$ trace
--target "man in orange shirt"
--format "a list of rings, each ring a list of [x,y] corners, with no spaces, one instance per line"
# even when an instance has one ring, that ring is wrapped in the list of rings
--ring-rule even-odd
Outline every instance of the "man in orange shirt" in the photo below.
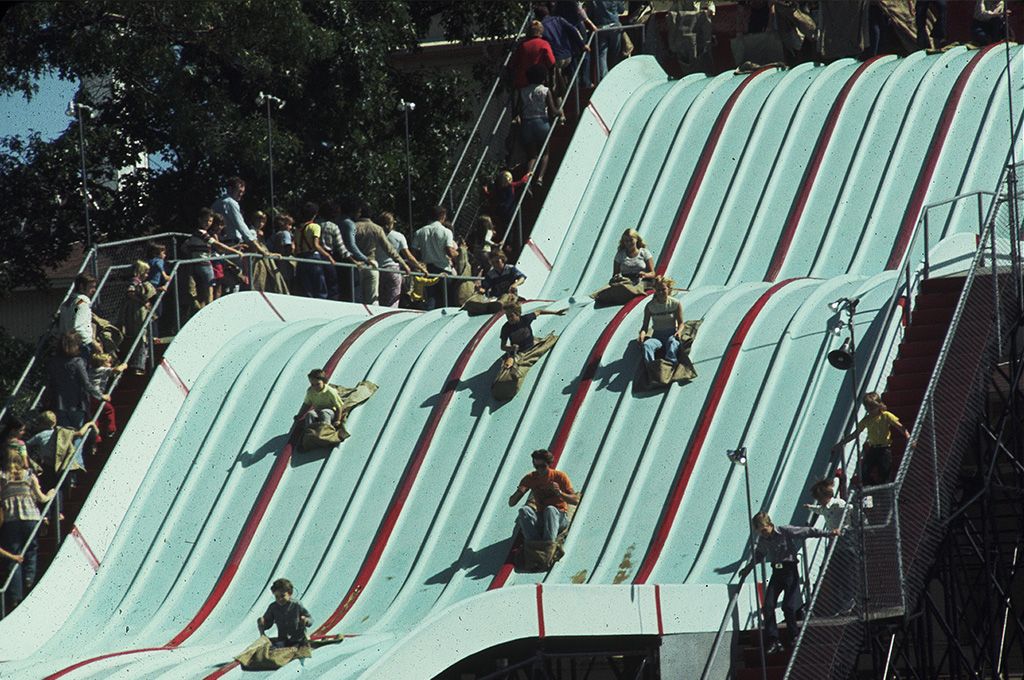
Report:
[[[509,498],[509,506],[514,507],[529,491],[533,491],[538,507],[537,511],[528,504],[520,509],[517,523],[523,534],[526,541],[554,541],[560,532],[568,527],[567,503],[578,504],[579,498],[573,489],[569,479],[565,473],[551,468],[555,458],[552,453],[545,449],[538,449],[531,454],[534,471],[524,476],[516,490]]]

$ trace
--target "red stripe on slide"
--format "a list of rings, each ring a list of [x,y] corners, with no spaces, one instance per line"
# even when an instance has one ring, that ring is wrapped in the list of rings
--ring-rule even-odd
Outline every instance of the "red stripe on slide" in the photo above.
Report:
[[[548,259],[547,259],[531,237],[527,239],[527,244],[535,254],[542,262],[548,271],[552,271],[552,266]]]
[[[610,135],[610,129],[594,105],[592,101],[587,104],[587,110],[589,110],[594,117],[606,136]]]
[[[538,637],[542,639],[546,636],[543,603],[543,585],[540,583],[536,583],[536,595],[538,624]]]
[[[354,605],[373,574],[380,560],[415,481],[441,420],[458,386],[462,375],[474,351],[488,331],[504,314],[497,313],[477,331],[462,352],[446,380],[438,399],[423,429],[401,480],[368,554],[350,589],[338,607],[313,634],[322,635],[339,623]]]
[[[683,459],[664,511],[655,532],[654,538],[636,575],[633,580],[633,584],[645,584],[664,546],[705,440],[741,349],[744,340],[757,317],[772,296],[780,289],[798,279],[788,279],[774,285],[761,295],[744,317],[731,339],[710,391],[708,400],[698,419],[698,425],[691,444]]]
[[[272,303],[263,291],[260,291],[260,294],[264,300],[271,309],[278,317],[283,323],[285,320],[281,314]]]
[[[223,596],[236,573],[274,494],[285,471],[298,438],[298,428],[295,428],[291,438],[279,457],[252,510],[246,524],[233,552],[219,580],[203,606],[191,622],[166,645],[175,648],[190,637],[207,618]],[[371,327],[391,315],[401,313],[397,311],[369,319],[358,326],[340,345],[323,367],[329,378],[333,373],[344,354],[350,349],[357,339]]]
[[[820,133],[792,207],[783,228],[779,241],[765,277],[765,281],[774,282],[778,275],[787,255],[819,170],[841,113],[849,94],[858,80],[871,64],[885,55],[881,55],[868,60],[861,64],[843,86],[832,106]]]
[[[154,648],[148,648],[124,651],[107,654],[85,660],[48,676],[44,677],[43,680],[55,680],[89,664],[103,660],[131,654],[139,654],[149,652],[162,651],[166,651],[166,647],[156,647]]]
[[[556,466],[573,425],[578,415],[584,400],[591,386],[602,357],[610,341],[627,315],[641,302],[647,299],[647,295],[635,297],[620,309],[612,320],[605,328],[591,352],[582,371],[580,381],[567,407],[549,449],[555,457],[554,466]],[[504,562],[487,590],[499,589],[506,583],[514,567],[516,553],[522,543],[517,537]]]
[[[162,359],[160,365],[168,375],[174,384],[182,391],[185,396],[187,396],[189,392],[189,388],[184,383],[180,377],[166,359]]]
[[[654,586],[655,590],[655,595],[656,613],[658,632],[659,636],[664,635],[663,619],[660,592],[660,585],[657,584]]]
[[[898,237],[886,266],[887,271],[898,266],[908,246],[916,225],[940,155],[967,82],[982,58],[991,50],[1001,43],[996,43],[980,49],[960,74],[948,98],[934,134],[923,166],[899,231]]]
[[[70,533],[78,545],[94,572],[98,570],[100,562],[80,531],[76,525],[71,528]]]
[[[748,76],[730,95],[718,116],[712,128],[686,190],[684,197],[669,240],[662,250],[668,254],[674,251],[681,235],[681,231],[689,215],[729,116],[741,94],[753,79],[770,70],[774,70],[777,67],[766,67],[758,70]],[[664,275],[670,260],[664,256],[656,268],[658,274]]]

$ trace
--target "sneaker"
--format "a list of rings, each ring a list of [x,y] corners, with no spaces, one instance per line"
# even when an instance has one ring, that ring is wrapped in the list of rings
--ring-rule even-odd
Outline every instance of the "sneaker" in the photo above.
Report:
[[[766,655],[778,654],[786,650],[780,642],[776,640],[766,651]]]

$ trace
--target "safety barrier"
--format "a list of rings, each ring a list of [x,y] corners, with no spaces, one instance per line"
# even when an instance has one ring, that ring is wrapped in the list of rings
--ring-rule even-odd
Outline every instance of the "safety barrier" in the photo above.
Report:
[[[911,433],[915,446],[908,447],[892,483],[851,490],[843,523],[850,528],[830,546],[813,591],[808,614],[787,669],[786,678],[847,678],[872,620],[903,616],[919,597],[942,534],[960,467],[985,403],[987,387],[998,361],[1003,357],[1007,332],[1021,315],[1021,268],[1018,239],[1020,196],[1013,181],[1020,165],[1005,170],[999,195],[989,205],[974,258],[966,272],[964,287]],[[908,299],[929,270],[927,255],[923,266],[912,274],[909,256],[904,256],[904,278],[899,282]],[[975,197],[967,194],[929,207],[935,208]],[[916,231],[914,238],[927,239],[928,227]],[[929,225],[927,209],[918,224]]]

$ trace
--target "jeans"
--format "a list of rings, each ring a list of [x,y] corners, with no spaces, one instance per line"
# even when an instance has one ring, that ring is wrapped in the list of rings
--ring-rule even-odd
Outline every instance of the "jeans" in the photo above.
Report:
[[[598,33],[597,44],[598,49],[597,64],[597,78],[598,84],[607,75],[609,68],[609,58],[613,59],[613,64],[620,58],[621,52],[621,33],[618,31],[608,31]]]
[[[360,272],[360,290],[362,303],[367,305],[374,304],[378,304],[379,297],[378,292],[379,279],[376,262],[369,260],[364,268]]]
[[[862,462],[863,484],[884,484],[889,483],[892,463],[892,454],[890,446],[868,446]]]
[[[945,41],[946,35],[946,2],[919,0],[915,4],[915,21],[917,32],[917,44],[919,48],[924,49],[931,47],[931,40],[934,40],[934,47],[938,48],[941,43]],[[934,12],[935,19],[930,37],[927,28],[927,15],[929,8]]]
[[[328,299],[328,289],[322,265],[303,262],[297,263],[296,274],[302,289],[306,297],[324,299]],[[307,252],[297,256],[305,259],[322,260],[323,256],[318,252]]]
[[[543,508],[540,515],[530,506],[525,506],[519,509],[518,525],[523,534],[526,541],[554,541],[560,532],[568,527],[569,522],[567,513],[553,506]]]
[[[798,627],[801,617],[802,599],[798,569],[795,563],[783,563],[782,568],[774,568],[764,593],[763,615],[766,643],[770,645],[780,640],[775,611],[780,593],[783,594],[781,605],[786,623],[794,641],[798,633]]]
[[[643,344],[644,356],[644,360],[647,364],[655,360],[655,355],[657,350],[662,347],[665,347],[665,360],[671,363],[677,363],[677,354],[680,343],[679,339],[675,335],[675,331],[654,331],[651,337],[645,340]]]
[[[37,542],[35,538],[28,544],[28,539],[36,523],[34,520],[28,520],[8,519],[0,528],[0,544],[8,551],[14,554],[19,554],[25,546],[29,546],[24,555],[24,562],[20,565],[6,560],[11,568],[18,569],[11,582],[9,592],[12,604],[21,602],[35,581],[37,568]]]
[[[332,409],[328,409],[316,410],[314,409],[307,412],[303,418],[305,425],[310,426],[320,422],[333,423],[335,416],[335,411]]]

